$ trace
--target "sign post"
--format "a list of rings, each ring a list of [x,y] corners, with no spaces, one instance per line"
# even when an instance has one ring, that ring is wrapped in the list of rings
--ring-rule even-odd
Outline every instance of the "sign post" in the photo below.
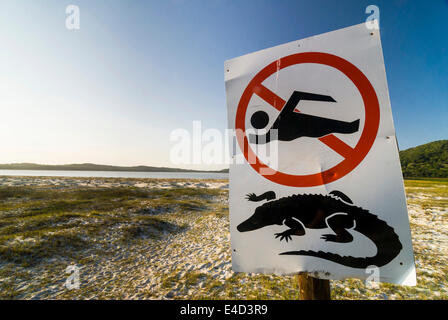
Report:
[[[300,274],[297,279],[304,291],[300,295],[304,298],[329,299],[329,279],[357,278],[368,280],[373,272],[378,275],[378,281],[415,286],[416,281],[414,261],[404,187],[395,135],[379,32],[373,32],[363,24],[355,26],[292,42],[239,57],[225,62],[225,80],[229,127],[235,130],[235,141],[230,141],[233,161],[230,166],[230,181],[229,204],[233,270],[239,272],[287,274]]]
[[[331,300],[330,284],[330,280],[325,280],[312,277],[307,274],[299,274],[295,276],[299,286],[299,300]]]

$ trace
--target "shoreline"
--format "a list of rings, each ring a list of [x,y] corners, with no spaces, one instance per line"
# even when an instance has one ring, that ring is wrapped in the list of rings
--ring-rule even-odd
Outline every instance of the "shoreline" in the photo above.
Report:
[[[0,176],[8,176],[15,177],[13,176],[30,177],[74,177],[97,178],[150,178],[154,179],[156,178],[195,179],[228,179],[229,175],[228,173],[213,172],[175,172],[153,171],[149,172],[137,171],[113,171],[109,170],[105,171],[95,170],[97,171],[89,170],[11,170],[13,169],[4,170],[0,169]]]
[[[23,186],[29,186],[40,187],[49,186],[69,188],[83,187],[104,188],[126,187],[147,188],[161,189],[172,188],[200,188],[223,189],[228,189],[228,179],[199,179],[177,178],[130,178],[102,177],[58,177],[36,176],[0,176],[0,186],[18,187]]]

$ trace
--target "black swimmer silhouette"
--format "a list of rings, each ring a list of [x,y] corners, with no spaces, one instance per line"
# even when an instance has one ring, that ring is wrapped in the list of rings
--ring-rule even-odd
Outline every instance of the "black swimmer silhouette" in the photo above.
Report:
[[[273,140],[286,141],[291,141],[300,137],[310,137],[319,138],[333,133],[350,134],[359,131],[359,119],[352,122],[347,122],[310,115],[294,111],[300,100],[331,102],[336,102],[333,98],[329,96],[297,91],[294,91],[270,129],[265,135],[259,135],[249,134],[249,142],[259,144],[267,143]],[[251,118],[251,123],[254,128],[259,129],[265,128],[269,121],[269,117],[265,111],[256,111]],[[277,129],[277,137],[271,136],[271,130]]]

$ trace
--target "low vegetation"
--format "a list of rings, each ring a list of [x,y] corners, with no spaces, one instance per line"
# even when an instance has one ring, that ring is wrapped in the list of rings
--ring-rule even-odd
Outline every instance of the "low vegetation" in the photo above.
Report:
[[[211,190],[205,189],[200,192],[194,189],[182,188],[171,190],[154,190],[150,191],[136,188],[75,189],[63,190],[50,188],[14,187],[0,187],[0,261],[17,263],[24,266],[38,264],[42,259],[61,256],[72,257],[71,253],[87,248],[100,248],[94,245],[95,241],[108,233],[113,229],[118,229],[122,239],[128,241],[137,238],[157,238],[163,231],[176,232],[181,231],[183,226],[179,226],[163,220],[158,214],[189,210],[199,211],[207,208],[210,197],[217,194],[217,190]]]
[[[282,276],[233,273],[231,267],[227,190],[218,188],[156,187],[64,187],[52,185],[41,185],[24,187],[0,186],[0,299],[206,299],[298,299],[298,286],[293,276]],[[448,263],[448,179],[422,179],[405,181],[416,262],[418,285],[414,287],[381,284],[371,289],[359,280],[332,281],[332,299],[448,299]],[[81,268],[81,287],[70,291],[64,285],[67,277],[65,268],[74,264]]]

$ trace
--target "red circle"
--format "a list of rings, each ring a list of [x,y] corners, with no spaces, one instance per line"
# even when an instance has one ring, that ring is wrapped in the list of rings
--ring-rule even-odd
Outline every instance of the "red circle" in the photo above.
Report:
[[[239,102],[236,117],[236,122],[235,126],[239,145],[247,161],[258,173],[267,179],[279,184],[295,187],[309,187],[322,185],[332,182],[341,178],[353,170],[365,157],[371,148],[375,140],[379,125],[380,118],[379,103],[375,90],[365,75],[355,66],[346,60],[337,56],[331,54],[318,52],[307,52],[289,55],[271,63],[260,71],[250,82],[243,93]],[[245,123],[246,113],[249,102],[257,87],[261,86],[262,82],[274,73],[284,68],[300,63],[313,63],[326,65],[334,68],[340,71],[352,81],[359,91],[363,100],[365,111],[365,123],[363,131],[357,144],[349,156],[333,167],[325,171],[318,173],[306,175],[294,175],[276,171],[272,174],[264,174],[260,173],[262,169],[267,169],[272,170],[257,157],[249,145],[245,131]],[[248,158],[256,160],[251,162]]]

